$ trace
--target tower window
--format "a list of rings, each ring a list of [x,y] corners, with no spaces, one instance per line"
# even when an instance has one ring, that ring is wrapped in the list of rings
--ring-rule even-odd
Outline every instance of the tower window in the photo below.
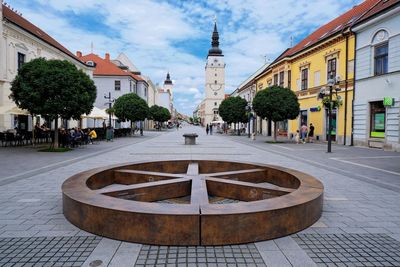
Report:
[[[217,84],[217,80],[215,80],[215,84]]]
[[[215,102],[214,105],[217,106],[217,102]]]

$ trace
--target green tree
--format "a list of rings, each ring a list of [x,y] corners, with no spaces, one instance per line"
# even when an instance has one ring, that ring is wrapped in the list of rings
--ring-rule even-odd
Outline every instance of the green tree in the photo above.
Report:
[[[238,97],[229,97],[223,100],[220,105],[219,108],[219,114],[223,120],[229,124],[242,122],[243,123],[248,122],[248,117],[246,111],[247,101],[241,97],[237,96]],[[238,126],[238,133],[240,136],[240,130]]]
[[[55,121],[55,130],[54,147],[58,149],[58,118],[69,119],[80,119],[81,115],[85,113],[89,114],[93,107],[93,104],[96,98],[96,88],[93,82],[88,75],[71,63],[65,60],[47,60],[43,58],[38,58],[24,64],[18,71],[18,73],[12,83],[10,96],[19,108],[28,110],[33,115],[41,115]]]
[[[114,104],[113,109],[115,116],[119,118],[121,121],[125,121],[129,120],[131,123],[131,128],[133,128],[133,122],[145,120],[149,114],[149,108],[145,100],[144,100],[134,93],[130,93],[123,95],[117,99]]]
[[[168,109],[165,108],[157,105],[153,105],[150,109],[149,113],[151,118],[155,121],[161,123],[168,121],[171,117],[171,115]]]
[[[276,141],[277,126],[277,122],[282,121],[289,119],[290,120],[295,119],[298,115],[300,111],[300,106],[296,94],[292,91],[290,89],[277,86],[274,86],[258,92],[255,97],[253,101],[253,108],[256,114],[262,118],[270,120],[274,122],[274,141]]]

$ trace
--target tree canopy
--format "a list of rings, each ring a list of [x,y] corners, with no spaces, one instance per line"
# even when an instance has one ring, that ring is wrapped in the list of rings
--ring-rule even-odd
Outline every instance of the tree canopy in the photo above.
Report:
[[[119,118],[121,121],[125,121],[129,120],[132,122],[145,120],[148,116],[149,112],[149,108],[145,100],[144,100],[134,93],[130,93],[123,95],[117,99],[114,104],[113,109],[115,116]]]
[[[85,113],[89,114],[93,107],[93,104],[96,98],[96,87],[90,77],[81,70],[78,70],[75,65],[65,60],[47,60],[43,58],[37,58],[22,65],[17,75],[11,84],[11,94],[10,96],[19,108],[28,110],[31,114],[40,115],[55,120],[55,147],[58,147],[58,118],[71,119],[80,119],[81,115]]]
[[[223,100],[220,105],[219,108],[219,114],[224,121],[228,123],[234,123],[243,122],[243,123],[248,121],[248,117],[246,113],[246,111],[247,101],[241,97],[237,96],[238,97],[229,97]]]
[[[67,119],[80,119],[81,114],[88,113],[92,110],[94,102],[96,98],[96,87],[90,77],[81,70],[78,70],[75,65],[65,60],[47,60],[43,58],[38,58],[24,64],[19,70],[17,75],[12,83],[10,96],[19,108],[28,110],[31,114],[47,116],[53,119],[60,117]]]
[[[150,115],[149,117],[154,120],[158,122],[163,122],[168,121],[171,117],[171,115],[168,109],[157,105],[152,105],[154,106],[150,107],[149,114]]]
[[[253,101],[253,108],[257,115],[264,119],[270,120],[274,122],[274,138],[276,141],[276,122],[280,121],[289,120],[295,119],[299,114],[300,108],[296,94],[292,91],[290,89],[277,86],[274,86],[258,92],[255,97]]]

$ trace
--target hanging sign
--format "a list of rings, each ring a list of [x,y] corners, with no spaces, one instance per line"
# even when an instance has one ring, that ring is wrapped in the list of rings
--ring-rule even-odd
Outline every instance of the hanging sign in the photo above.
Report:
[[[384,97],[383,104],[385,107],[388,106],[393,106],[395,101],[394,102],[394,98],[390,97]]]
[[[321,110],[321,107],[319,106],[315,107],[311,107],[310,109],[310,112],[317,112]]]

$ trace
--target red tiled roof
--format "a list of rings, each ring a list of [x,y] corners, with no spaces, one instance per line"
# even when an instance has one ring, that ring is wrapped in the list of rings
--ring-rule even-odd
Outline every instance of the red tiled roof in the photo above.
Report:
[[[355,24],[357,24],[356,25],[365,21],[371,18],[381,12],[395,5],[400,3],[400,0],[381,0],[379,3],[374,6],[361,16]]]
[[[71,57],[72,58],[78,61],[80,61],[75,55],[54,39],[45,32],[12,10],[10,8],[3,4],[2,6],[3,12],[3,17],[8,21],[28,32],[45,42]]]
[[[288,50],[282,55],[278,58],[283,58],[287,56],[291,56],[317,43],[318,42],[328,38],[337,33],[350,26],[356,20],[366,12],[375,6],[380,0],[366,0],[343,14],[324,25],[319,28],[301,41],[293,47]]]
[[[81,60],[85,62],[92,61],[96,63],[95,69],[93,73],[93,75],[115,76],[129,76],[135,79],[136,80],[143,80],[142,78],[137,75],[132,74],[131,72],[127,71],[121,69],[109,60],[104,59],[92,53],[87,55],[86,55],[79,58]]]

